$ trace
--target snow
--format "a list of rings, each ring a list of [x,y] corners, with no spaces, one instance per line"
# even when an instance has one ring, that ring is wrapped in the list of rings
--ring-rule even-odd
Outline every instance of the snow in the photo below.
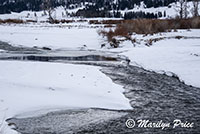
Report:
[[[199,64],[199,56],[195,56],[200,54],[199,50],[200,39],[179,39],[181,40],[171,38],[176,36],[193,37],[199,37],[200,33],[200,30],[178,30],[178,32],[168,32],[145,36],[136,34],[132,37],[137,39],[140,44],[135,45],[138,47],[133,47],[133,44],[129,41],[125,41],[119,45],[123,48],[115,49],[111,49],[108,51],[118,51],[116,52],[127,51],[121,54],[124,54],[130,58],[133,63],[135,62],[147,69],[160,71],[160,70],[172,72],[176,74],[184,81],[188,84],[195,86],[200,87],[200,85],[197,78],[200,73],[198,68]],[[70,28],[67,26],[60,27],[57,25],[53,25],[39,24],[35,25],[27,24],[21,25],[0,25],[0,40],[9,42],[15,45],[21,45],[30,47],[37,46],[41,47],[45,46],[54,48],[77,49],[86,45],[88,49],[93,49],[100,50],[103,43],[104,43],[102,37],[97,34],[98,28],[94,28],[88,27],[79,28],[75,27],[76,24]],[[144,41],[149,39],[162,38],[160,37],[170,38],[159,41],[153,44],[153,46],[149,47],[144,46],[145,42]],[[88,25],[90,24],[82,23],[83,26]],[[190,66],[187,65],[190,64]]]
[[[113,83],[109,78],[99,71],[100,67],[95,67],[83,65],[77,65],[53,63],[31,62],[7,61],[0,61],[0,128],[5,127],[4,129],[6,134],[15,134],[13,130],[9,129],[5,122],[3,126],[1,126],[1,120],[16,116],[32,116],[48,111],[72,108],[95,107],[113,109],[130,109],[129,101],[124,96],[122,93],[124,89],[120,86]],[[32,46],[42,47],[46,46],[55,49],[60,49],[75,50],[86,46],[86,49],[92,49],[105,51],[118,52],[130,58],[132,65],[140,66],[146,69],[155,71],[160,73],[167,72],[167,73],[172,72],[179,76],[182,81],[189,85],[200,87],[199,79],[200,73],[200,38],[190,38],[193,37],[200,37],[200,30],[178,30],[178,32],[168,32],[145,36],[136,34],[132,36],[138,40],[135,48],[130,41],[125,41],[119,45],[122,48],[112,49],[101,49],[101,44],[104,44],[104,39],[97,34],[98,29],[88,23],[89,20],[102,20],[102,18],[91,18],[84,22],[77,22],[66,24],[31,23],[27,24],[4,24],[0,25],[0,41],[4,41],[16,46],[23,45],[21,46],[34,47]],[[0,15],[0,19],[13,18],[27,20],[31,19],[36,20],[43,21],[47,20],[47,16],[42,16],[43,12],[37,12],[37,17],[34,16],[34,12],[28,11],[23,11],[25,12]],[[153,12],[166,11],[168,17],[174,17],[177,15],[175,9],[176,5],[172,5],[171,9],[167,7],[151,8],[137,7],[130,11],[138,11]],[[150,47],[145,46],[145,40],[159,38],[163,37],[167,38],[156,42]],[[62,12],[65,10],[61,7],[56,8],[56,19],[63,19]],[[175,39],[174,36],[179,36],[190,37],[187,39]],[[64,18],[71,20],[79,20],[76,18],[70,18],[66,16]],[[66,53],[69,55],[73,55],[73,50],[72,53]],[[4,52],[4,50],[0,50],[0,54]],[[26,16],[29,12],[29,17]],[[75,12],[75,8],[73,11],[70,12]]]
[[[155,13],[161,12],[163,15],[165,11],[166,13],[166,17],[161,17],[164,18],[174,18],[180,15],[177,13],[179,13],[180,3],[176,2],[178,3],[174,2],[176,3],[171,3],[168,7],[166,6],[154,8],[155,7],[147,8],[146,8],[144,3],[143,2],[139,5],[141,6],[136,6],[132,9],[126,10],[121,10],[119,11],[123,14],[125,14],[125,12],[140,12],[140,11],[144,12]],[[191,12],[193,9],[193,4],[192,2],[188,2],[187,6],[188,8],[188,17],[192,17],[192,12]],[[199,11],[200,13],[200,8]]]
[[[36,46],[41,47],[45,46],[53,48],[74,48],[83,47],[85,44],[88,48],[95,49],[100,49],[101,39],[97,32],[97,29],[93,28],[79,28],[71,26],[72,27],[59,27],[53,26],[55,27],[49,26],[40,26],[20,25],[0,25],[0,40],[3,41],[9,42],[12,44],[17,45],[21,45],[31,47]]]
[[[174,18],[178,16],[180,5],[178,2],[172,3],[168,6],[159,7],[155,8],[154,7],[148,8],[145,7],[147,6],[143,3],[145,2],[141,2],[140,6],[137,5],[132,9],[119,10],[124,16],[125,12],[138,12],[142,11],[143,12],[156,13],[161,12],[162,14],[166,13],[166,17],[163,16],[162,18]],[[19,13],[13,12],[10,14],[0,14],[0,19],[13,19],[30,20],[34,20],[40,22],[49,20],[48,19],[48,15],[46,15],[45,16],[44,11],[23,11]],[[67,15],[67,13],[71,13],[69,14],[76,13],[78,10],[83,9],[86,7],[82,3],[79,7],[72,9],[66,9],[62,6],[60,6],[54,9],[52,16],[53,18],[59,20],[64,19],[71,20],[84,19],[86,18],[76,17],[71,17]],[[192,17],[193,5],[193,3],[192,2],[188,2],[187,6],[188,8],[188,17]],[[109,19],[107,18],[89,18],[94,20],[99,19]],[[92,5],[92,3],[85,2],[87,3],[84,4]],[[118,19],[116,18],[108,18],[111,19]],[[115,10],[113,10],[109,12],[113,12]],[[199,11],[200,13],[200,9],[199,7]],[[116,3],[116,1],[113,2]]]
[[[0,119],[8,118],[21,114],[33,111],[36,113],[41,113],[38,111],[51,109],[78,108],[86,108],[93,107],[113,109],[131,109],[131,106],[129,104],[129,100],[121,93],[125,90],[121,86],[114,84],[111,79],[99,71],[100,67],[95,67],[83,65],[77,65],[65,64],[53,63],[31,62],[9,61],[0,61],[0,93],[0,106],[1,110]],[[11,131],[10,129],[6,129],[6,131]]]
[[[48,19],[48,15],[46,15],[45,16],[44,11],[23,11],[19,13],[15,12],[11,12],[10,14],[0,14],[0,19],[4,20],[7,19],[13,19],[28,20],[32,20],[40,22],[47,21]],[[112,19],[117,20],[121,18],[100,18],[102,17],[96,18],[89,18],[85,19],[87,18],[77,17],[71,17],[66,14],[66,9],[65,11],[64,7],[61,6],[56,8],[53,11],[52,16],[54,19],[61,20],[63,19],[68,20],[83,20],[81,19],[88,20],[108,20]],[[86,6],[82,6],[77,8],[71,9],[67,9],[67,13],[75,13],[79,10],[84,8]]]
[[[48,15],[46,15],[45,16],[44,11],[36,11],[38,12],[30,11],[23,11],[19,13],[13,12],[10,13],[12,14],[0,14],[0,19],[15,19],[28,20],[45,21],[48,19]],[[70,19],[71,21],[72,17],[71,19],[66,13],[66,9],[65,11],[64,7],[60,6],[60,7],[55,8],[52,14],[52,17],[55,19],[61,20],[62,19]],[[81,7],[80,7],[73,9],[67,9],[67,13],[76,13],[79,9],[83,9],[85,7],[83,6]]]
[[[148,47],[143,45],[143,46],[136,47],[134,48],[130,48],[130,42],[126,42],[124,43],[124,47],[122,48],[125,52],[122,53],[122,55],[125,55],[130,58],[132,64],[135,65],[143,67],[146,69],[155,71],[160,73],[164,72],[168,72],[168,74],[170,74],[169,72],[172,72],[179,76],[181,80],[185,82],[186,84],[191,85],[198,87],[200,87],[199,79],[200,73],[200,38],[193,39],[187,38],[189,39],[175,39],[171,38],[173,39],[165,39],[154,43],[152,46]],[[198,37],[200,34],[200,30],[194,30],[188,31],[184,30],[180,30],[177,32],[163,33],[162,35],[158,34],[156,35],[143,37],[144,39],[157,38],[164,36],[165,37],[173,37],[179,35],[181,35],[187,37]]]

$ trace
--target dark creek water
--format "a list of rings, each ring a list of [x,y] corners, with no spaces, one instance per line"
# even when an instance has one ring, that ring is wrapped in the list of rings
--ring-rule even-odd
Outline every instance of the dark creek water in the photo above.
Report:
[[[118,61],[118,59],[114,57],[107,57],[99,55],[94,55],[78,56],[70,56],[72,57],[66,56],[48,56],[32,55],[22,55],[20,56],[14,56],[0,57],[0,60],[23,60],[28,61],[26,60],[33,61],[56,61],[60,60],[71,61]]]
[[[44,61],[48,62],[59,61],[101,61],[116,61],[129,60],[126,58],[118,56],[116,53],[110,53],[102,51],[88,50],[51,50],[50,48],[44,47],[40,48],[36,47],[30,48],[31,47],[26,47],[18,46],[20,47],[13,46],[7,43],[3,42],[0,41],[0,49],[4,50],[4,52],[1,52],[0,55],[0,60],[15,60],[34,61]]]
[[[130,103],[133,108],[132,110],[114,110],[93,108],[83,109],[73,109],[47,113],[36,117],[16,118],[18,117],[7,119],[8,124],[14,126],[15,130],[23,134],[72,134],[70,133],[89,134],[133,134],[137,133],[152,134],[152,133],[161,134],[165,133],[196,134],[200,133],[200,88],[193,87],[185,84],[176,77],[171,77],[166,75],[153,72],[134,66],[128,65],[128,59],[110,55],[103,56],[105,55],[90,55],[76,56],[74,64],[85,64],[93,66],[100,66],[102,72],[112,79],[114,83],[124,86],[125,90],[124,94],[130,101]],[[52,57],[46,56],[42,57],[23,55],[26,58],[12,59],[13,60],[21,60],[44,61],[48,62],[53,60],[57,61],[64,62],[70,58],[71,61],[75,57],[65,56]],[[135,119],[135,128],[128,128],[125,124],[128,119]],[[149,125],[144,125],[147,127],[138,127],[140,118],[142,120],[149,120]],[[22,55],[14,56],[9,54],[0,56],[2,60],[9,60],[3,57],[19,57]],[[181,124],[174,128],[173,128],[174,120],[178,120]],[[164,128],[160,127],[159,122],[170,124]],[[151,127],[153,123],[157,123],[157,127]],[[126,61],[126,64],[122,64],[117,61],[122,61]],[[109,61],[102,63],[97,61],[101,60]],[[78,62],[83,60],[88,61],[93,61],[91,62]],[[188,124],[193,124],[191,128]]]
[[[22,51],[31,52],[33,53],[34,52],[39,52],[39,50],[35,48],[32,48],[20,46],[13,46],[5,42],[0,41],[0,49],[8,51],[15,51],[15,52],[19,51],[24,52]]]

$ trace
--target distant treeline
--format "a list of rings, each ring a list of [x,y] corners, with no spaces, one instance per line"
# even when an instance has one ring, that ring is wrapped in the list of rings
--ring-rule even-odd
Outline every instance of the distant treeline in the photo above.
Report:
[[[166,13],[165,10],[162,14],[162,12],[154,13],[145,12],[139,11],[141,12],[128,12],[124,14],[123,18],[126,19],[131,19],[144,18],[151,19],[155,18],[166,17]]]
[[[72,14],[72,16],[82,16],[87,18],[98,17],[111,17],[118,18],[131,19],[144,18],[151,19],[163,17],[166,17],[166,13],[165,11],[163,12],[153,13],[138,11],[140,12],[131,12],[133,11],[127,12],[124,14],[121,13],[116,11],[117,12],[111,12],[103,10],[104,11],[97,11],[82,9],[83,10],[79,10],[76,14]]]
[[[146,6],[147,7],[154,7],[167,6],[171,3],[177,1],[175,0],[0,0],[0,12],[1,14],[5,13],[16,12],[20,12],[25,10],[29,10],[36,11],[43,10],[44,4],[46,1],[50,1],[52,7],[63,6],[66,8],[75,8],[81,6],[81,4],[84,4],[85,5],[87,10],[90,9],[94,9],[98,11],[101,9],[102,11],[102,9],[106,11],[111,10],[119,10],[130,9],[134,8],[135,5],[140,5],[142,1]],[[93,3],[92,5],[87,3]],[[100,13],[101,15],[103,14],[101,13]]]
[[[73,9],[84,6],[85,8],[79,10],[75,13],[67,15],[73,16],[94,17],[114,17],[118,18],[120,17],[125,19],[144,18],[158,18],[164,16],[165,18],[166,14],[165,12],[152,13],[138,12],[127,12],[123,15],[120,11],[127,9],[133,9],[136,5],[140,6],[142,4],[146,6],[147,8],[154,7],[169,6],[170,3],[178,1],[179,0],[0,0],[0,14],[15,12],[20,12],[26,10],[36,11],[47,10],[47,8],[54,8],[58,6],[63,6],[66,10],[67,12],[67,9]],[[49,7],[47,7],[47,2],[48,4]]]

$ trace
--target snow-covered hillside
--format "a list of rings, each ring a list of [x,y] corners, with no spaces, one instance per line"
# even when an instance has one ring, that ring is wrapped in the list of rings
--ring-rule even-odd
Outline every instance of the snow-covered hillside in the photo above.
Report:
[[[16,19],[29,20],[42,21],[46,21],[48,18],[47,12],[45,15],[44,11],[35,11],[37,12],[29,11],[23,11],[19,13],[13,12],[10,14],[0,14],[0,19]],[[60,7],[55,8],[55,9],[52,14],[52,17],[55,19],[61,20],[62,19],[72,19],[66,14],[66,10],[62,6]],[[79,9],[83,9],[84,7],[83,5],[82,7],[73,9],[67,9],[67,13],[76,13]]]
[[[162,13],[162,17],[160,18],[174,18],[179,16],[180,8],[180,3],[178,2],[174,3],[172,3],[168,6],[162,7],[153,8],[155,7],[149,8],[145,8],[147,7],[143,4],[142,4],[139,6],[135,6],[135,8],[134,9],[126,10],[122,10],[120,11],[123,15],[124,14],[127,12],[140,12],[140,11],[148,13],[148,12],[151,13],[156,13],[160,12]],[[187,5],[187,11],[188,17],[192,17],[193,16],[192,12],[193,8],[193,4],[192,2],[188,2]],[[165,17],[164,15],[164,11],[166,15]],[[200,8],[199,11],[200,13]]]
[[[160,12],[162,13],[162,17],[160,18],[174,18],[178,16],[179,16],[180,7],[180,3],[176,2],[178,3],[172,3],[168,6],[164,7],[160,7],[154,8],[155,7],[150,8],[146,8],[144,4],[140,3],[142,4],[140,6],[134,5],[136,6],[132,9],[118,10],[114,10],[110,11],[111,13],[115,12],[119,12],[123,15],[128,12],[141,12],[152,13],[156,13],[156,14]],[[48,15],[46,15],[45,16],[44,11],[39,11],[35,12],[31,11],[22,11],[21,13],[17,13],[13,12],[10,14],[0,14],[0,19],[16,19],[29,20],[40,21],[45,21],[48,19]],[[53,18],[58,20],[65,19],[72,19],[68,14],[76,13],[79,9],[84,9],[85,6],[81,5],[83,6],[77,8],[71,9],[66,9],[63,7],[62,6],[55,8],[52,14],[52,16]],[[188,2],[187,6],[188,8],[188,17],[192,17],[193,4],[192,2]],[[72,18],[74,19],[78,18],[76,17],[77,18]],[[199,11],[200,13],[200,8]],[[164,15],[165,13],[165,17]]]

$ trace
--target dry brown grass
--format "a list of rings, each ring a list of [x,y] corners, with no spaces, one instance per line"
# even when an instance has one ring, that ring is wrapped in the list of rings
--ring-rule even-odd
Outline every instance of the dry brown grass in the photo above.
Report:
[[[146,19],[128,20],[118,20],[112,21],[114,20],[106,21],[107,22],[111,22],[117,24],[116,29],[107,31],[103,30],[98,33],[100,34],[107,37],[108,41],[111,42],[114,37],[119,36],[124,37],[128,39],[130,38],[130,34],[131,35],[134,33],[138,34],[142,34],[146,35],[149,34],[153,34],[161,32],[165,32],[173,30],[176,31],[176,29],[199,29],[200,27],[200,17],[195,17],[197,18],[181,19],[167,19],[163,20],[157,19]],[[102,21],[101,23],[103,23]]]
[[[90,19],[89,24],[103,24],[107,25],[120,24],[124,22],[124,20],[91,20]]]
[[[119,24],[123,23],[124,20],[103,20],[102,19],[101,24],[112,24],[110,25],[115,24]]]
[[[18,19],[9,19],[1,20],[0,18],[0,24],[9,23],[13,23],[17,24],[26,23],[22,20]]]
[[[13,23],[14,24],[20,24],[32,22],[32,23],[36,23],[38,21],[34,20],[28,20],[24,21],[19,19],[9,19],[1,20],[0,18],[0,24],[7,24],[5,23],[9,24]],[[48,22],[53,24],[66,23],[72,23],[76,21],[74,20],[67,20],[64,19],[60,20],[54,20],[50,22],[51,21],[41,21],[41,23],[44,23]]]
[[[125,37],[125,39],[132,41],[134,44],[134,39],[130,38],[133,33],[139,34],[143,34],[145,35],[158,33],[163,32],[177,31],[177,29],[199,29],[200,27],[200,17],[195,17],[197,18],[181,19],[167,19],[163,20],[157,19],[146,19],[126,20],[117,20],[113,21],[113,20],[108,21],[107,19],[106,21],[90,22],[93,24],[97,23],[100,24],[107,24],[111,25],[112,24],[116,24],[116,27],[113,31],[112,29],[108,30],[102,30],[98,32],[101,35],[107,38],[108,42],[111,44],[116,44],[115,47],[119,45],[118,42],[115,37],[121,36],[119,37]],[[158,40],[150,40],[146,43],[149,45],[152,45],[153,41],[154,42]],[[176,39],[178,39],[183,38],[177,36]]]
[[[64,19],[60,20],[56,20],[56,19],[52,21],[47,21],[52,24],[66,23],[72,23],[76,21],[74,20],[66,20]]]
[[[97,20],[89,20],[89,24],[101,24],[101,22]]]
[[[107,24],[103,26],[105,27],[103,28],[109,28],[116,27],[111,24]]]
[[[34,20],[26,20],[26,22],[30,22],[35,23],[38,21]]]
[[[82,19],[78,20],[76,21],[78,22],[88,22],[88,20]]]
[[[125,30],[119,28],[118,30],[118,28],[115,30],[110,29],[109,31],[102,30],[98,32],[98,34],[104,36],[102,37],[106,37],[109,42],[112,42],[113,41],[113,37],[120,36],[128,38],[130,38],[130,36],[129,36],[127,31],[123,31]]]

